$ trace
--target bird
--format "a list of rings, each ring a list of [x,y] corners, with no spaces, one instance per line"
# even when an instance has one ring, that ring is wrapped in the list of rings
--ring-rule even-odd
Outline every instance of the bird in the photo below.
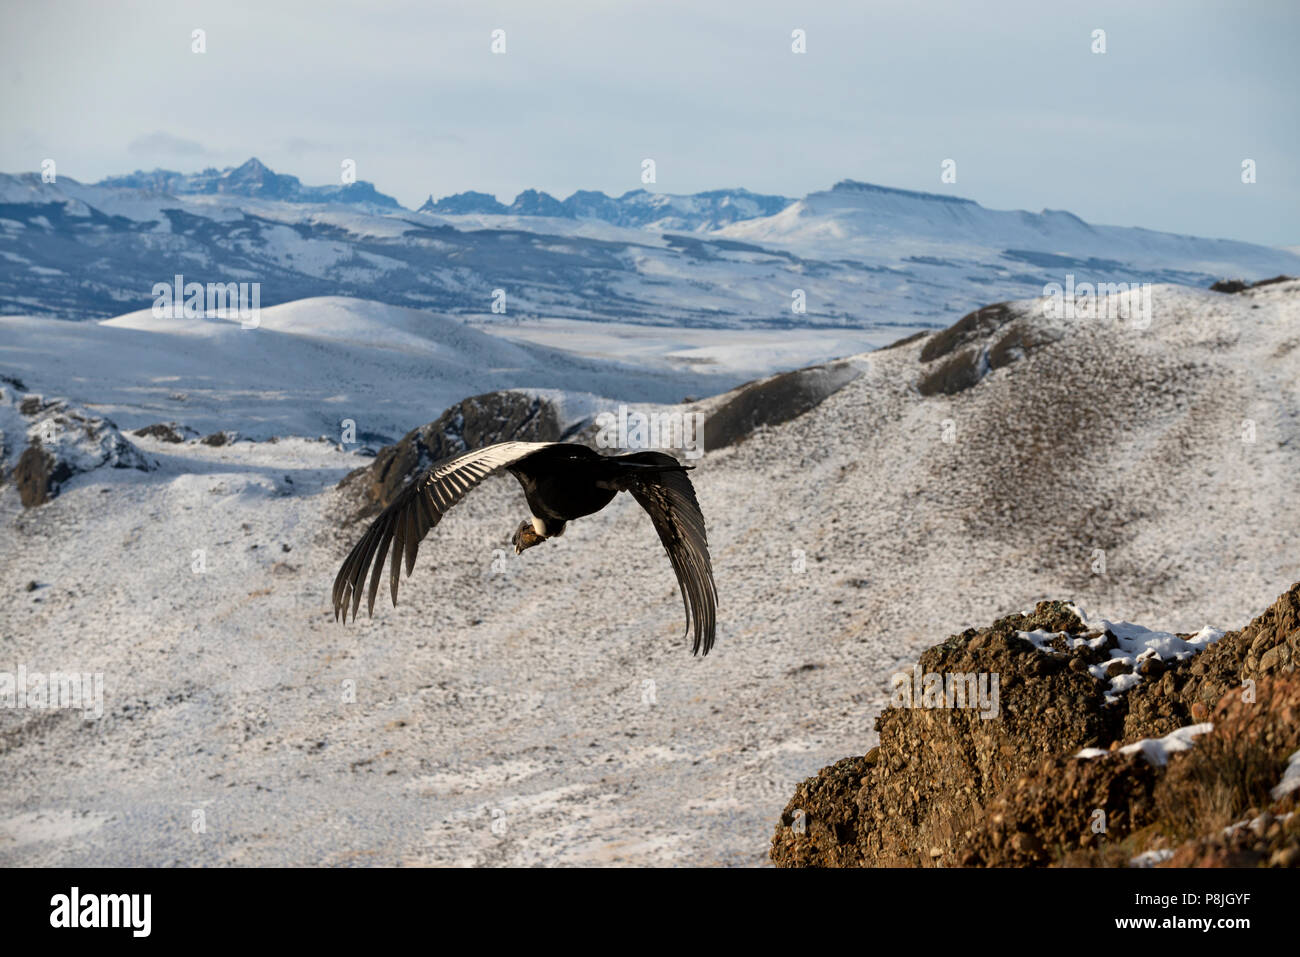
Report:
[[[347,622],[349,610],[355,622],[364,591],[371,618],[386,556],[391,547],[390,584],[392,603],[396,606],[401,564],[404,560],[407,578],[411,575],[420,542],[453,506],[487,477],[504,469],[512,473],[522,486],[531,515],[517,526],[511,538],[516,554],[563,534],[569,522],[602,510],[619,492],[628,491],[649,514],[676,575],[686,614],[686,636],[692,639],[692,654],[708,654],[715,641],[717,597],[703,516],[687,472],[694,468],[661,451],[643,451],[619,455],[604,455],[589,447],[575,443],[510,441],[493,444],[439,461],[400,490],[347,555],[335,579],[332,596],[336,621]]]

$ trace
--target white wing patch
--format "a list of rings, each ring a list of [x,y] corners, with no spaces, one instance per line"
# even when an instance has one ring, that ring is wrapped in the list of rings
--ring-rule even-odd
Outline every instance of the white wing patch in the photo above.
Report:
[[[554,444],[549,442],[504,442],[462,454],[430,470],[421,482],[421,488],[426,489],[447,481],[462,492],[494,470],[510,464],[525,456]],[[469,480],[457,474],[464,471]]]
[[[368,614],[372,612],[385,559],[391,555],[389,576],[392,601],[396,604],[401,565],[404,559],[408,577],[413,568],[420,541],[467,492],[489,475],[555,443],[547,442],[505,442],[468,452],[435,466],[400,492],[373,523],[345,560],[335,580],[333,598],[336,617],[346,621],[349,612],[355,618],[365,592]]]

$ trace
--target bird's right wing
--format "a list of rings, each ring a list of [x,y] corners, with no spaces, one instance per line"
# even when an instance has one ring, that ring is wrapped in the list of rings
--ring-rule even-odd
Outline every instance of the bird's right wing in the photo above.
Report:
[[[357,615],[366,578],[369,573],[368,613],[372,614],[384,561],[391,545],[390,582],[392,601],[396,605],[402,558],[404,554],[407,577],[411,574],[420,541],[467,492],[488,476],[556,443],[542,442],[505,442],[468,452],[435,465],[402,490],[377,518],[346,558],[335,579],[332,596],[336,619],[347,621],[349,606],[354,620]]]

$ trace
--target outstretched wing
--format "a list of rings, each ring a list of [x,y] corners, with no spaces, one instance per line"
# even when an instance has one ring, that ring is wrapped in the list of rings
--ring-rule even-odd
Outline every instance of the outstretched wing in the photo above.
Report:
[[[715,637],[717,596],[708,548],[704,520],[692,485],[684,469],[671,456],[658,452],[644,452],[620,457],[620,461],[636,464],[661,465],[666,469],[633,479],[628,489],[650,516],[669,557],[679,583],[687,618],[687,636],[694,632],[692,654],[707,654],[713,646]]]
[[[355,621],[366,579],[369,573],[368,613],[372,614],[385,557],[392,546],[390,581],[392,601],[396,605],[401,563],[404,554],[407,577],[411,574],[420,541],[465,494],[489,475],[555,443],[505,442],[468,452],[435,465],[401,491],[376,519],[345,560],[336,577],[333,588],[333,602],[336,619],[347,621],[349,605]]]

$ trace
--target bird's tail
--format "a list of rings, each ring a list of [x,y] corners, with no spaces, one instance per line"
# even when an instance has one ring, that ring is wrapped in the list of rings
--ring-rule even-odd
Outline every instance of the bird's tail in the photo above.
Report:
[[[666,473],[683,472],[693,469],[694,466],[683,465],[670,455],[655,451],[647,451],[606,458],[610,470],[605,478],[598,483],[604,487],[625,490],[638,482],[648,480],[653,482],[655,476]]]
[[[623,464],[626,469],[633,470],[641,474],[660,472],[667,472],[686,471],[693,470],[695,466],[676,463],[672,464],[634,463],[625,463]]]
[[[660,472],[687,471],[696,467],[682,464],[673,457],[665,453],[654,451],[645,451],[615,457],[613,460],[623,467],[641,474]]]

